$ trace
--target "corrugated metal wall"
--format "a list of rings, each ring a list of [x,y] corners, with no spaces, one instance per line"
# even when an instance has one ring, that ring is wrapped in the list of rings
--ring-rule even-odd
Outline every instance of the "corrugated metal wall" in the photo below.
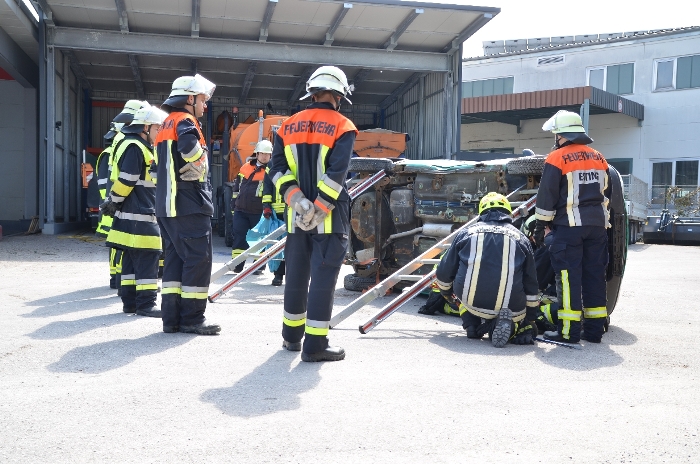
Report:
[[[418,77],[414,83],[386,107],[385,114],[386,121],[385,128],[396,131],[408,133],[411,139],[407,145],[406,156],[411,159],[450,159],[458,149],[459,117],[459,83],[458,78],[460,62],[458,52],[451,57],[451,71],[446,73],[430,73]]]

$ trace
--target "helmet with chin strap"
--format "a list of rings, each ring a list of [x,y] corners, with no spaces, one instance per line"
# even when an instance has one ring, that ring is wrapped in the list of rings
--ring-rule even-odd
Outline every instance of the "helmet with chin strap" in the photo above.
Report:
[[[353,103],[346,97],[354,91],[354,86],[348,84],[347,78],[344,72],[340,69],[334,66],[322,66],[317,69],[309,78],[306,83],[306,89],[307,93],[299,100],[304,100],[310,96],[322,91],[330,91],[335,95],[342,97],[350,104]]]
[[[511,206],[508,200],[504,195],[494,192],[489,192],[480,200],[479,207],[479,216],[488,210],[496,208],[505,210],[509,213],[513,213],[512,212]]]

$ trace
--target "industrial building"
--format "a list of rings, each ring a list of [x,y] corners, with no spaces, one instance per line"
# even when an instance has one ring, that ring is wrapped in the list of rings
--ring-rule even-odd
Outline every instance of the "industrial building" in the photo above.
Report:
[[[597,149],[623,174],[632,174],[649,184],[648,199],[652,209],[663,207],[666,187],[680,186],[680,193],[694,191],[699,186],[700,139],[700,26],[667,30],[484,42],[484,57],[468,58],[463,61],[461,151],[458,157],[469,159],[509,155],[529,148],[540,154],[548,154],[553,144],[552,135],[541,130],[543,122],[560,109],[580,112]]]
[[[451,157],[459,148],[461,60],[463,42],[501,11],[497,8],[381,0],[338,1],[332,0],[197,0],[174,2],[167,0],[1,0],[0,9],[0,90],[4,94],[0,102],[2,140],[9,144],[1,153],[3,163],[12,169],[0,187],[0,223],[7,230],[25,230],[33,224],[45,233],[57,233],[84,225],[86,204],[80,168],[101,150],[109,122],[128,99],[140,98],[157,105],[165,99],[175,78],[198,72],[218,85],[204,124],[210,142],[215,115],[236,106],[242,118],[257,115],[259,110],[274,114],[289,114],[301,107],[298,101],[310,73],[319,65],[341,66],[356,89],[351,98],[354,104],[341,109],[359,128],[380,127],[411,134],[406,156],[417,159]],[[221,158],[212,158],[214,189],[221,176]]]

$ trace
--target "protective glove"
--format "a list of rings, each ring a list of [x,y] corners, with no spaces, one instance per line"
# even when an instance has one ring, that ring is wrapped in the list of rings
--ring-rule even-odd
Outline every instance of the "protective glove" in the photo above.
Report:
[[[263,214],[264,218],[268,219],[271,218],[272,214],[272,209],[268,207],[266,207],[265,209],[264,207]]]
[[[548,227],[551,223],[543,221],[537,219],[533,235],[533,238],[537,247],[541,247],[544,243],[545,231],[545,227]]]
[[[538,333],[536,325],[534,322],[527,321],[523,321],[519,326],[514,336],[511,341],[511,343],[519,345],[529,345],[534,344],[534,340]]]
[[[121,211],[122,203],[117,203],[113,201],[110,195],[105,198],[104,202],[99,205],[100,211],[104,216],[108,216],[113,217],[117,211]]]
[[[184,181],[194,181],[198,180],[202,177],[205,172],[206,168],[206,163],[207,155],[206,157],[206,150],[201,157],[197,160],[192,162],[187,163],[184,167],[179,170],[180,175],[181,174],[180,178]]]
[[[441,312],[444,306],[445,301],[441,294],[433,291],[430,294],[425,304],[419,308],[418,313],[426,315],[433,315],[437,312]]]
[[[327,212],[320,208],[316,205],[314,205],[314,213],[310,222],[309,223],[309,229],[305,229],[308,230],[315,228],[324,221],[327,216]]]
[[[456,304],[456,301],[453,295],[453,288],[451,287],[447,289],[440,289],[440,293],[446,301],[450,304]]]
[[[313,203],[305,197],[301,190],[299,189],[289,198],[288,203],[295,212],[297,216],[294,223],[298,223],[300,222],[308,225],[312,220],[314,213]],[[301,228],[304,230],[310,230],[310,228]]]
[[[308,231],[314,228],[309,222],[304,222],[302,216],[297,214],[295,220],[295,226],[305,231]]]

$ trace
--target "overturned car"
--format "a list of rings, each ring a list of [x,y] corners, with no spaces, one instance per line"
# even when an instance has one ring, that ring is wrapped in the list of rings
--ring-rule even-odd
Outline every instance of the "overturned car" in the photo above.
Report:
[[[348,187],[381,170],[387,175],[372,188],[354,199],[351,205],[351,241],[346,263],[353,266],[354,273],[345,276],[344,288],[354,291],[363,291],[406,265],[454,231],[477,216],[479,200],[490,191],[508,195],[514,210],[536,194],[546,157],[536,155],[517,158],[479,162],[470,161],[352,158],[349,170],[355,175],[348,182]],[[608,232],[610,258],[607,271],[608,289],[608,314],[612,313],[616,303],[625,266],[627,246],[627,219],[621,181],[618,173],[610,166],[611,200],[611,227]],[[417,272],[425,275],[431,269],[426,265]],[[525,219],[534,209],[522,215]],[[395,289],[407,284],[399,283]]]

